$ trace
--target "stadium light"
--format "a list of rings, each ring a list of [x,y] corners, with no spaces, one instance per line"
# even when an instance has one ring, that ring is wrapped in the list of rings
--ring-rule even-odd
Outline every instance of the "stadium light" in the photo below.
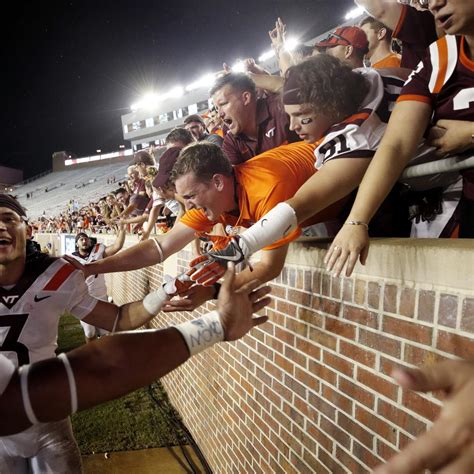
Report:
[[[244,61],[239,60],[235,62],[231,69],[232,69],[233,72],[245,72],[245,66],[243,62]]]
[[[189,92],[198,89],[207,87],[211,87],[214,84],[215,80],[215,74],[213,73],[209,73],[202,76],[197,80],[185,87],[185,91]]]
[[[294,50],[299,43],[298,39],[294,38],[288,38],[285,42],[285,48],[287,51],[291,51]]]
[[[124,149],[125,147],[125,145],[121,144],[123,145],[119,145],[120,150],[121,149]]]
[[[184,90],[182,86],[176,86],[172,88],[165,94],[166,99],[167,98],[169,97],[172,98],[178,98],[184,95]]]
[[[101,149],[97,149],[96,152],[97,153],[101,153]]]
[[[261,54],[258,59],[258,62],[263,62],[268,60],[275,56],[275,52],[273,50],[269,50]]]
[[[365,11],[363,8],[359,7],[356,7],[347,12],[346,16],[345,14],[345,19],[346,21],[351,20],[357,18],[365,13]]]

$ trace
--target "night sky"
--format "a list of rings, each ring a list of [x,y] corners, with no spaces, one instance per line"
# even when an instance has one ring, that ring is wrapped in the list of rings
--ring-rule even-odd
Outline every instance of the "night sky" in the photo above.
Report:
[[[130,111],[129,106],[144,92],[152,88],[159,90],[178,84],[185,86],[206,72],[220,70],[223,60],[231,64],[238,58],[257,57],[270,48],[268,33],[279,15],[286,22],[289,34],[305,41],[344,21],[344,14],[354,6],[352,0],[325,0],[297,1],[260,0],[228,2],[222,1],[121,1],[67,1],[11,2],[2,23],[1,43],[3,99],[0,141],[1,145],[0,164],[23,169],[26,177],[37,174],[51,167],[51,156],[54,151],[67,150],[81,156],[93,154],[98,147],[104,152],[115,150],[123,141],[120,116]]]

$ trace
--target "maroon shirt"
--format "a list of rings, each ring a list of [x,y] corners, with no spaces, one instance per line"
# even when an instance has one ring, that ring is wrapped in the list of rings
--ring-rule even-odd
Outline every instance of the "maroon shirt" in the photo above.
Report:
[[[399,39],[402,43],[402,57],[400,67],[415,69],[418,64],[422,59],[426,49],[429,45],[438,39],[433,14],[428,11],[421,11],[403,4],[400,17],[397,25],[393,33],[393,37]]]
[[[257,120],[258,130],[257,139],[252,139],[243,134],[233,135],[230,131],[226,134],[222,148],[225,154],[234,165],[244,162],[263,152],[281,145],[298,141],[298,136],[293,132],[289,131],[289,119],[283,108],[279,94],[272,94],[257,100]]]

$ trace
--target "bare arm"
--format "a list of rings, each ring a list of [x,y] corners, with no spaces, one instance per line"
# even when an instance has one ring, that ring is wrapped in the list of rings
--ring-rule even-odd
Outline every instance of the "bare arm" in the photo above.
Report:
[[[187,360],[189,356],[189,349],[181,334],[174,328],[118,334],[104,338],[74,350],[67,355],[73,371],[77,389],[78,406],[81,410],[120,396],[162,377]],[[253,318],[252,313],[260,310],[269,303],[271,299],[263,297],[270,291],[268,287],[253,291],[259,283],[255,281],[240,290],[236,289],[233,280],[233,271],[229,271],[224,282],[218,304],[219,319],[222,325],[222,340],[234,340],[243,336],[252,328],[267,321],[266,317]],[[69,397],[64,395],[69,393],[68,379],[62,362],[57,359],[49,359],[31,365],[28,381],[30,399],[36,417],[43,422],[62,419],[71,413]],[[18,375],[14,375],[5,391],[0,397],[0,436],[15,433],[30,426],[23,407],[20,385]]]
[[[260,88],[273,93],[278,93],[282,89],[284,81],[283,77],[274,75],[262,74],[248,74],[255,83],[257,88]]]
[[[381,143],[361,183],[348,220],[368,224],[375,213],[396,182],[408,162],[414,155],[429,122],[431,114],[431,108],[428,104],[412,101],[398,102],[393,111],[386,131]],[[334,270],[334,275],[339,275],[347,261],[346,276],[351,274],[359,256],[363,265],[367,257],[369,241],[366,225],[345,225],[339,232],[333,242],[325,258],[328,271]]]
[[[370,15],[394,31],[398,23],[402,10],[402,6],[395,0],[355,0],[355,3],[366,10]]]
[[[108,257],[113,255],[120,251],[122,249],[125,239],[125,228],[123,224],[122,224],[120,225],[119,226],[119,231],[117,236],[114,242],[111,246],[106,247],[105,251],[104,252],[104,257]]]
[[[104,259],[82,266],[77,260],[65,256],[66,259],[77,268],[81,269],[86,276],[97,274],[117,272],[135,270],[162,262],[168,257],[185,247],[194,237],[195,230],[179,222],[171,230],[159,239],[159,244],[162,250],[162,256],[160,253],[156,243],[152,240],[141,242],[134,246],[122,251],[111,257]]]

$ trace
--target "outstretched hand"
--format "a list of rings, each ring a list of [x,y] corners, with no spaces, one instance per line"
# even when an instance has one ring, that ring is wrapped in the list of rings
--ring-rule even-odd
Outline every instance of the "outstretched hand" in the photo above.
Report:
[[[270,291],[270,286],[257,287],[261,284],[257,279],[249,282],[236,290],[235,283],[235,266],[231,263],[229,263],[219,295],[218,299],[217,306],[225,336],[225,340],[230,341],[238,339],[245,335],[251,329],[256,326],[262,324],[268,320],[268,316],[253,317],[253,313],[257,312],[269,304],[272,298],[265,297]]]
[[[88,269],[88,265],[84,265],[74,258],[68,255],[63,255],[62,258],[72,265],[78,270],[82,271],[84,276],[84,278],[86,278],[92,274]]]
[[[361,225],[344,225],[340,230],[334,239],[324,259],[326,266],[326,270],[330,272],[332,271],[334,276],[338,277],[346,264],[345,276],[350,277],[357,261],[359,258],[362,265],[365,265],[369,249],[369,237],[367,228]]]
[[[409,445],[398,454],[391,458],[387,464],[377,467],[374,472],[378,474],[406,474],[422,472],[426,469],[438,472],[457,474],[471,474],[474,470],[474,409],[472,401],[474,390],[474,362],[449,360],[419,369],[398,369],[394,371],[393,375],[403,388],[425,392],[436,390],[443,390],[447,396],[445,403],[438,418],[433,425],[431,429]]]

